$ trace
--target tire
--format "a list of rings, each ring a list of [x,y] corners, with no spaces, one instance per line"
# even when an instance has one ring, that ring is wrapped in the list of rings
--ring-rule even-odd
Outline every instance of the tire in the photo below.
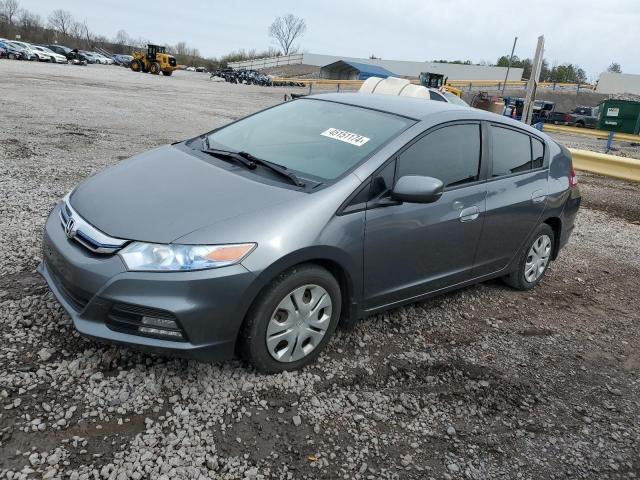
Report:
[[[160,74],[160,64],[157,62],[152,62],[149,68],[149,73],[156,75]]]
[[[167,71],[162,71],[162,74],[165,76],[171,76],[173,72],[172,70],[165,70]]]
[[[505,283],[515,289],[524,291],[534,288],[542,279],[548,269],[554,249],[556,240],[553,229],[545,223],[538,226],[522,250],[519,252],[517,260],[517,269],[502,279]],[[530,270],[532,267],[534,271]]]
[[[12,60],[16,59],[15,55],[13,53],[9,53],[7,57],[7,58]]]
[[[585,126],[584,122],[576,122],[575,126],[578,128],[583,128]]]
[[[131,62],[130,66],[131,70],[135,72],[139,72],[142,71],[142,65],[140,61],[136,59],[135,59]]]
[[[267,373],[275,373],[299,369],[313,362],[325,347],[337,325],[341,311],[341,292],[338,282],[326,269],[312,264],[304,264],[290,269],[279,275],[258,297],[250,309],[241,329],[238,345],[239,354],[260,372]]]

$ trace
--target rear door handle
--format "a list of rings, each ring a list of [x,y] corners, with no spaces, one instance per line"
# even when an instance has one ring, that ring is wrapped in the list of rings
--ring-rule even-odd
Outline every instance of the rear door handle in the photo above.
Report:
[[[536,204],[543,203],[546,199],[547,196],[543,190],[536,190],[531,194],[532,203]]]
[[[469,222],[475,220],[479,217],[480,211],[479,206],[471,206],[461,210],[459,216],[459,220],[462,222]]]

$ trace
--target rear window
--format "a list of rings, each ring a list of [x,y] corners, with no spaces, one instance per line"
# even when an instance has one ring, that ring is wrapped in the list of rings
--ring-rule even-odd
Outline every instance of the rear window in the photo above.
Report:
[[[255,156],[283,166],[303,176],[307,175],[324,180],[335,179],[362,161],[369,155],[415,122],[407,118],[354,106],[312,99],[298,99],[261,112],[218,130],[209,136],[209,142],[231,150],[248,152]]]

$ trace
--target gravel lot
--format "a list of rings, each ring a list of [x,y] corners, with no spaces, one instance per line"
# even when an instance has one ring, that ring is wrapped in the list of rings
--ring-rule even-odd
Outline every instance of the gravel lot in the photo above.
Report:
[[[591,478],[595,479],[636,478],[640,473],[640,300],[637,294],[640,271],[640,187],[587,174],[581,177],[585,196],[574,237],[541,285],[530,293],[514,292],[496,280],[376,316],[348,331],[340,330],[318,363],[302,372],[261,377],[238,361],[215,365],[151,356],[86,340],[75,333],[69,319],[34,270],[40,258],[41,228],[52,204],[86,176],[145,149],[191,136],[281,100],[285,90],[212,83],[205,74],[179,72],[167,79],[107,66],[77,67],[0,60],[0,246],[0,478],[138,479],[261,478],[528,479]]]

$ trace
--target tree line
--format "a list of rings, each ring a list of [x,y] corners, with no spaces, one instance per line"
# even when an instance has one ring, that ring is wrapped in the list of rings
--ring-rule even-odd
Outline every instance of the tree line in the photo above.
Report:
[[[46,19],[21,7],[19,0],[0,0],[0,38],[16,39],[18,35],[21,40],[36,44],[58,44],[82,50],[93,50],[101,48],[115,54],[129,54],[135,49],[146,49],[146,45],[153,42],[147,38],[130,36],[125,30],[119,30],[113,38],[93,33],[86,20],[75,19],[72,13],[63,9],[54,9]],[[236,50],[218,58],[202,56],[197,48],[189,46],[184,40],[174,45],[164,44],[168,51],[175,56],[178,63],[191,66],[204,66],[211,70],[226,67],[227,63],[283,54],[294,53],[297,49],[294,43],[307,30],[304,20],[290,14],[275,19],[267,31],[281,49],[272,47],[262,50]]]

